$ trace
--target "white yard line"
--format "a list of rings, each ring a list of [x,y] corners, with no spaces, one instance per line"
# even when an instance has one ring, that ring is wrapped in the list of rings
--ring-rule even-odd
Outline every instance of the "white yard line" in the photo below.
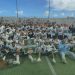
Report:
[[[46,55],[45,57],[47,62],[50,69],[52,73],[52,75],[57,75],[49,59]]]

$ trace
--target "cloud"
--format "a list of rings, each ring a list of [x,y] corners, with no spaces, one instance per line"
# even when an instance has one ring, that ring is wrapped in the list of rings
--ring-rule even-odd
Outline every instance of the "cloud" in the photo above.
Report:
[[[58,14],[51,12],[50,13],[50,17],[58,17]],[[48,17],[49,15],[49,11],[46,10],[44,14],[44,16]]]
[[[18,13],[19,16],[23,16],[24,15],[24,11],[23,10],[19,10]],[[17,14],[17,11],[16,12]]]
[[[49,11],[46,10],[44,14],[46,17],[49,15]]]
[[[8,12],[5,10],[0,10],[0,14]]]
[[[60,14],[63,16],[66,14],[63,12]]]
[[[69,16],[74,17],[74,13],[70,13],[72,14]]]
[[[58,17],[58,15],[56,14],[52,15],[55,17]]]
[[[0,10],[0,14],[4,12]]]
[[[68,11],[75,10],[75,0],[50,0],[50,6],[56,9],[65,10],[70,10]],[[49,6],[49,0],[45,0],[47,1],[47,6]]]

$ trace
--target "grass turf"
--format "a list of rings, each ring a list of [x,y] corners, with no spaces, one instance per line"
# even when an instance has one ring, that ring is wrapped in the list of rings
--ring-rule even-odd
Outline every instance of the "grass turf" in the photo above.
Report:
[[[51,70],[50,70],[47,62],[44,56],[42,58],[42,62],[38,63],[34,62],[36,63],[31,63],[29,59],[26,57],[27,58],[22,58],[21,61],[24,62],[19,65],[13,65],[15,66],[11,65],[9,66],[11,67],[1,70],[0,71],[0,75],[52,75],[52,74]],[[52,64],[53,67],[56,72],[57,75],[75,75],[75,67],[74,64],[75,66],[75,61],[72,60],[67,57],[68,64],[64,64],[62,63],[60,58],[58,57],[60,56],[56,56],[56,59],[57,63],[56,64]],[[49,58],[51,62],[51,58],[49,56]],[[34,57],[36,57],[35,55]]]
[[[75,67],[74,64],[75,66],[75,61],[70,59],[70,58],[67,57],[67,59],[68,63],[66,64],[64,64],[62,63],[60,58],[59,57],[58,55],[55,59],[56,59],[57,63],[56,64],[52,64],[52,65],[54,69],[57,74],[58,75],[75,75]],[[51,59],[50,60],[52,63]]]
[[[0,75],[52,75],[46,61],[44,57],[42,57],[42,62],[38,63],[31,63],[27,58],[23,60],[25,61],[22,63],[21,64],[21,65],[16,66],[16,65],[13,67],[2,70],[0,70]]]

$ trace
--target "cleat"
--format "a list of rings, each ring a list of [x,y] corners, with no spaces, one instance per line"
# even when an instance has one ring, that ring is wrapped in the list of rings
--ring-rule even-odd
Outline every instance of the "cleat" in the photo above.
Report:
[[[39,58],[38,57],[37,62],[41,62],[41,58]]]
[[[56,61],[53,57],[52,62],[55,63],[56,63]]]
[[[13,61],[13,64],[20,64],[20,61]]]

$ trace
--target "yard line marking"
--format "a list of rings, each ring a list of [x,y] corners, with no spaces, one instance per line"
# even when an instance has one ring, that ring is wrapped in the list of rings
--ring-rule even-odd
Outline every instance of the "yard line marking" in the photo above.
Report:
[[[53,75],[57,75],[49,59],[47,56],[45,56],[46,60],[51,71]]]

